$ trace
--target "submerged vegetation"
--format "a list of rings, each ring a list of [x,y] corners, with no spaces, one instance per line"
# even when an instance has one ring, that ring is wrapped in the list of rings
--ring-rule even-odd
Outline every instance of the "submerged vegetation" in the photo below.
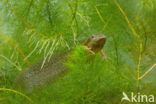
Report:
[[[1,13],[0,22],[0,104],[27,104],[31,103],[40,104],[114,104],[121,103],[122,94],[123,92],[130,93],[132,92],[137,93],[148,94],[146,95],[152,94],[156,96],[156,76],[155,78],[156,70],[156,26],[156,0],[19,0],[0,0],[0,15]],[[55,81],[40,88],[36,88],[31,94],[25,92],[18,89],[14,86],[14,82],[19,73],[41,60],[42,60],[41,70],[46,63],[53,55],[70,50],[68,60],[64,64],[69,71],[64,75],[59,77]],[[107,37],[106,43],[103,49],[107,55],[107,59],[105,60],[98,54],[91,56],[86,55],[82,47],[80,46],[81,42],[86,40],[89,35],[101,33]]]

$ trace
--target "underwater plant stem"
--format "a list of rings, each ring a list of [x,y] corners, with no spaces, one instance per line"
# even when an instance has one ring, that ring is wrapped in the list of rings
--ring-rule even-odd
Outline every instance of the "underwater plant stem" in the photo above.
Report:
[[[78,26],[78,20],[77,20],[77,11],[78,11],[78,0],[73,1],[73,5],[72,5],[72,3],[68,2],[68,5],[71,10],[71,13],[72,13],[72,21],[71,21],[71,28],[73,32],[74,44],[76,44],[77,41],[76,39],[78,34],[78,28],[80,27]],[[74,6],[73,6],[74,5]]]
[[[144,78],[146,76],[148,76],[146,75],[154,69],[155,66],[156,68],[156,63],[150,67],[141,77],[139,77],[140,80]]]
[[[128,18],[127,14],[126,14],[120,5],[116,0],[113,0],[115,4],[118,8],[124,17],[125,21],[127,22],[128,26],[131,30],[134,36],[138,38],[139,36],[135,29],[134,28],[132,24]]]
[[[33,102],[29,97],[22,93],[12,89],[2,88],[0,88],[0,91],[5,91],[12,92],[16,94],[20,95],[24,97],[33,104]]]
[[[19,68],[18,64],[17,66],[16,63],[13,62],[5,56],[1,55],[0,56],[0,57],[4,59],[8,62],[19,70],[19,71],[22,70],[20,66]]]
[[[137,91],[138,93],[140,89],[139,85],[140,87],[140,79],[141,81],[140,76],[140,68],[142,56],[143,45],[142,44],[140,40],[139,49],[139,54],[137,68]]]
[[[138,39],[137,43],[139,46],[139,55],[137,67],[137,88],[138,90],[136,91],[139,91],[140,79],[140,66],[142,57],[143,45],[141,39],[141,38],[134,28],[132,24],[128,18],[127,14],[125,12],[117,1],[118,0],[113,0],[115,4],[120,11],[128,25],[128,26],[132,32],[134,36],[135,38],[136,36],[137,41]]]

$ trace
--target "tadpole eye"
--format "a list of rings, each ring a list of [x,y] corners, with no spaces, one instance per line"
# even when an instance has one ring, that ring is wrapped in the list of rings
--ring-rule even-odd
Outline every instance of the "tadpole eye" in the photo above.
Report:
[[[94,38],[96,36],[92,35],[91,38]]]

